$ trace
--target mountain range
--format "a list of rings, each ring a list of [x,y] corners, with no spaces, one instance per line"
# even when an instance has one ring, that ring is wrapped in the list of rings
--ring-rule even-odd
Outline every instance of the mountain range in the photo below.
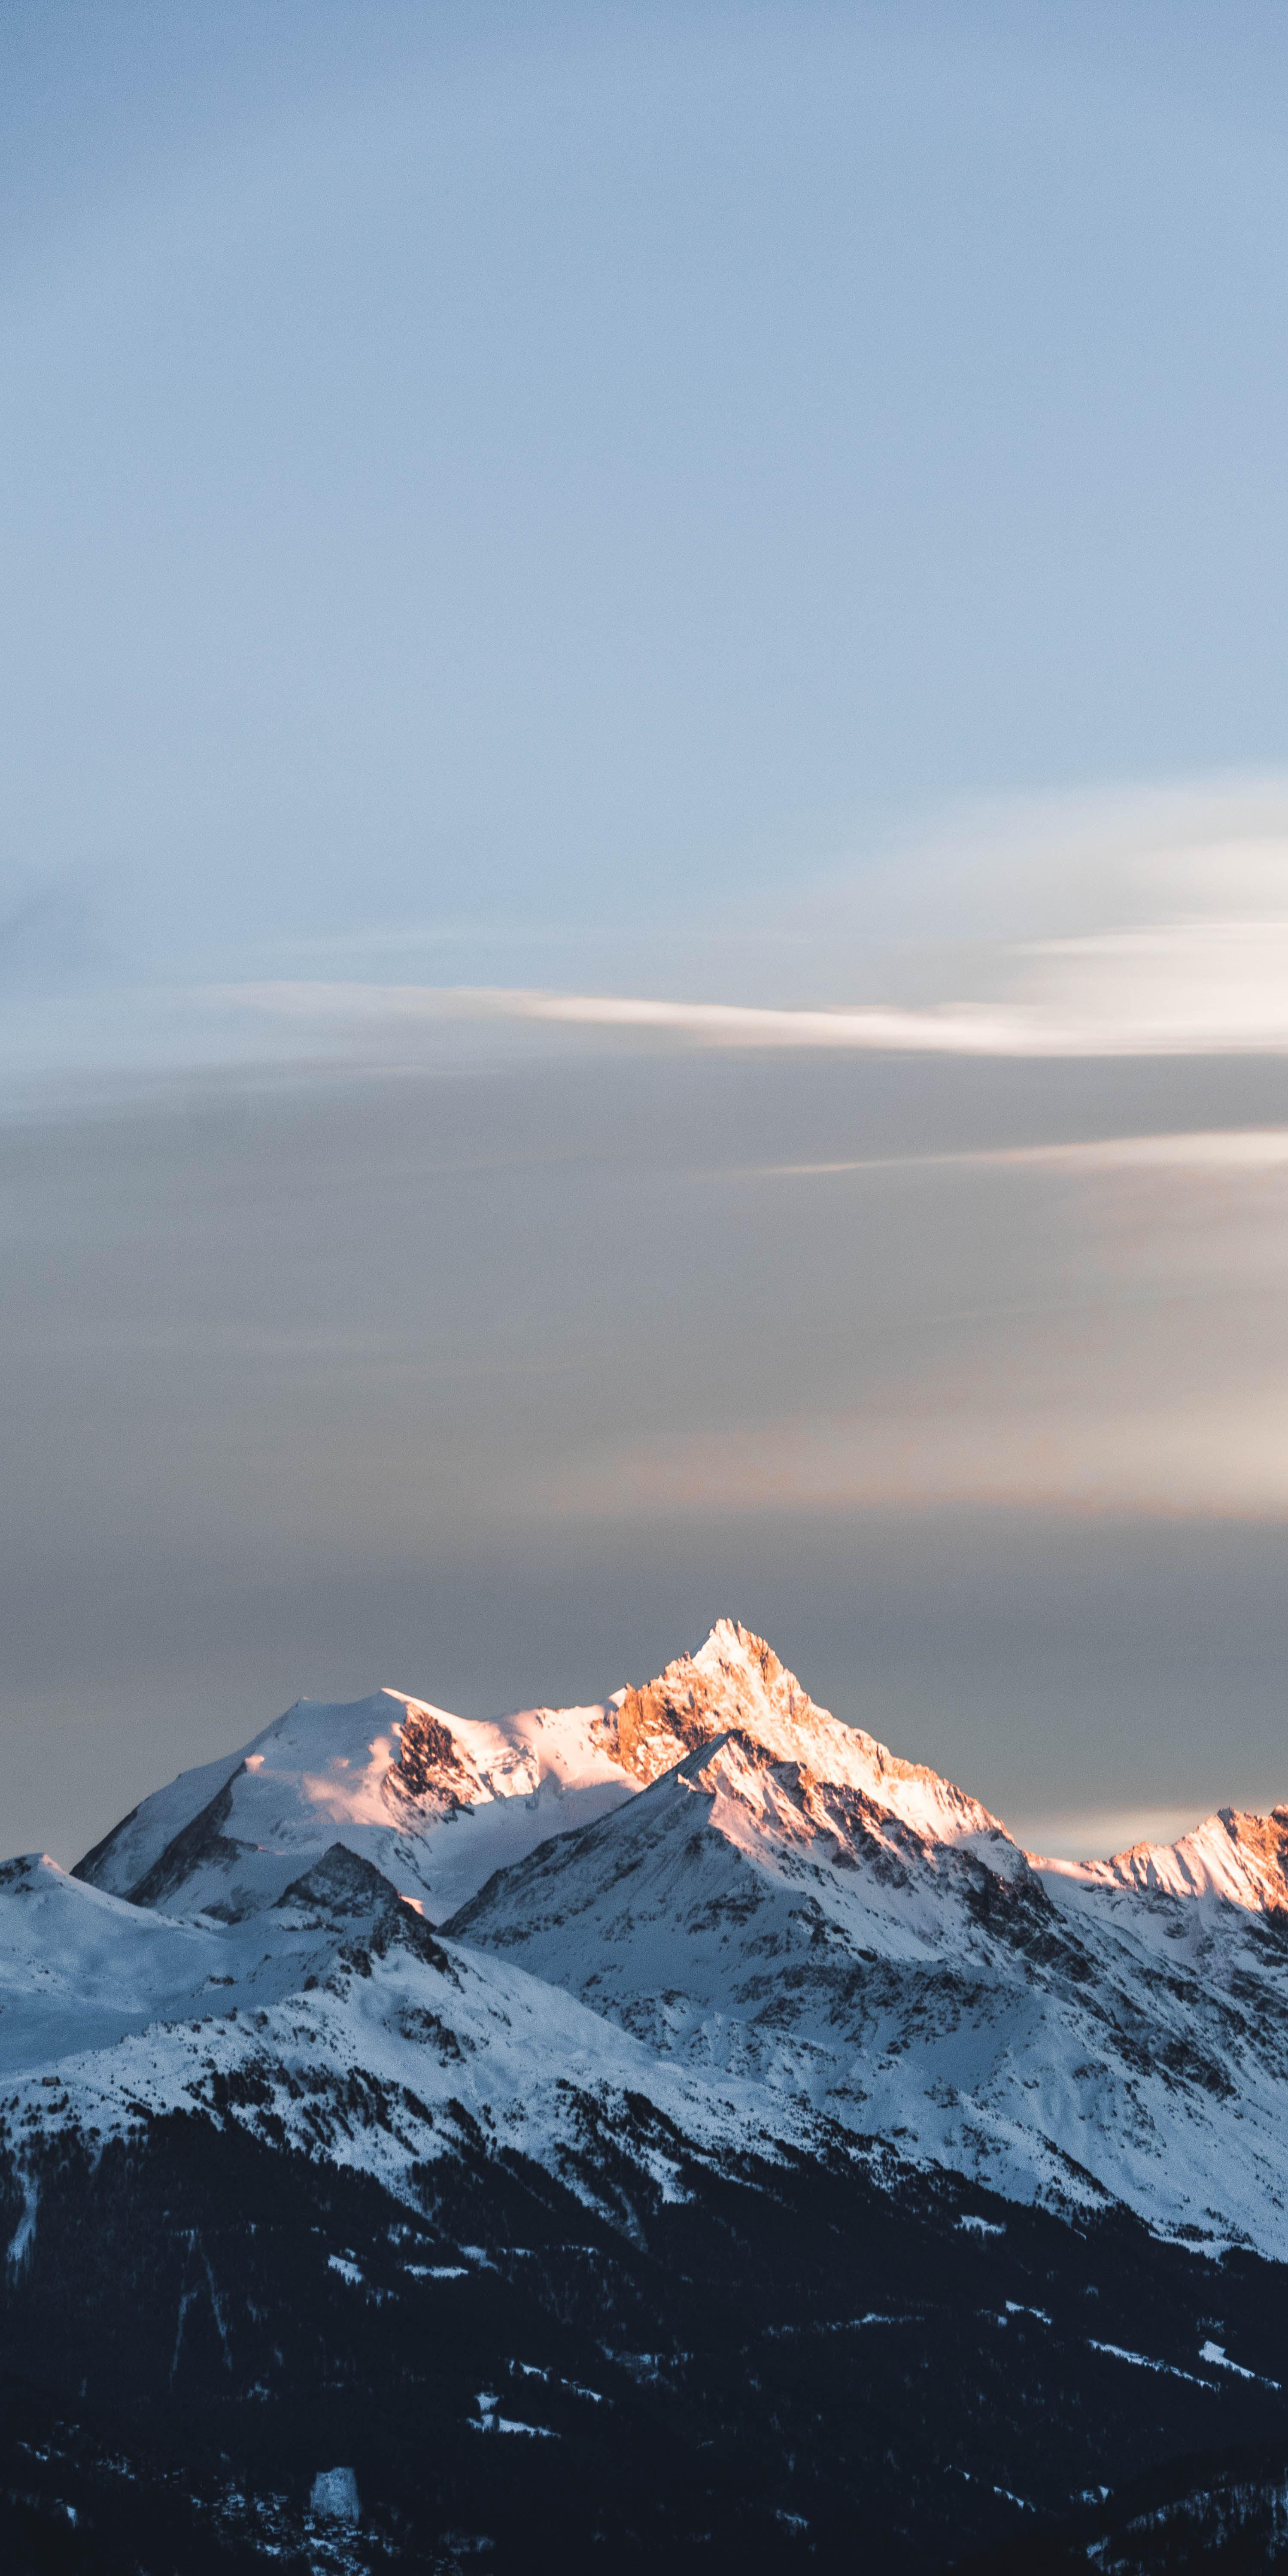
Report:
[[[1225,1809],[1176,1843],[1080,1865],[1027,1853],[973,1797],[817,1706],[761,1639],[728,1620],[649,1683],[583,1706],[473,1722],[391,1689],[347,1706],[300,1701],[244,1747],[147,1797],[68,1873],[36,1855],[0,1867],[0,2215],[8,2246],[0,2337],[12,2428],[0,2461],[15,2565],[77,2567],[588,2567],[615,2563],[855,2567],[1271,2565],[1288,2517],[1288,1806],[1261,1818]]]

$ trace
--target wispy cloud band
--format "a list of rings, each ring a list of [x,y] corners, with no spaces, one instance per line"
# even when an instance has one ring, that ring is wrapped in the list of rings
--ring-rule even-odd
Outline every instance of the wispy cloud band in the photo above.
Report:
[[[796,1161],[754,1167],[759,1178],[805,1179],[923,1169],[927,1171],[983,1169],[1088,1174],[1145,1170],[1248,1175],[1288,1168],[1288,1128],[1268,1127],[1136,1135],[1015,1147],[972,1148],[945,1153],[871,1157],[825,1161]]]
[[[452,1017],[537,1023],[617,1033],[650,1032],[698,1045],[759,1050],[830,1050],[1024,1059],[1151,1057],[1288,1053],[1288,920],[1167,923],[1005,952],[1006,972],[1019,989],[999,1001],[948,1001],[915,1008],[878,1003],[824,1008],[553,991],[522,987],[453,987],[359,982],[275,981],[224,987],[213,998],[226,1006],[317,1026],[375,1027]]]
[[[786,1510],[923,1512],[965,1507],[1171,1519],[1288,1521],[1288,1409],[1266,1389],[1226,1404],[1122,1406],[1062,1403],[1003,1411],[983,1387],[962,1386],[935,1408],[784,1418],[760,1428],[710,1432],[636,1447],[569,1467],[543,1488],[539,1508],[576,1519],[705,1518],[716,1510],[753,1515]]]

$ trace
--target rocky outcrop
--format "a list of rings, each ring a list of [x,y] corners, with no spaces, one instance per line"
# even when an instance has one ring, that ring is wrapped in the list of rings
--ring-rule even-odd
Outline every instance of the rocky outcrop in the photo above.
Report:
[[[449,1727],[431,1709],[410,1702],[400,1728],[400,1752],[392,1771],[400,1787],[413,1798],[439,1797],[445,1801],[459,1800],[468,1785],[465,1767],[460,1759]]]
[[[751,1722],[759,1734],[767,1717],[797,1737],[831,1721],[814,1703],[766,1642],[736,1622],[722,1618],[696,1655],[684,1655],[669,1663],[655,1680],[624,1692],[614,1720],[607,1721],[606,1740],[623,1768],[644,1783],[651,1782],[689,1753],[731,1729]]]

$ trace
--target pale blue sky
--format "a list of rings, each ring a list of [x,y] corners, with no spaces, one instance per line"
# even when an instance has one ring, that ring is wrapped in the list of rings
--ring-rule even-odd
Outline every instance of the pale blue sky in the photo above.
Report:
[[[1037,1838],[1103,1846],[1154,1819],[1287,1796],[1288,1512],[1288,14],[1241,1],[588,7],[339,0],[10,0],[0,20],[0,534],[4,558],[0,847],[0,1847],[43,1841],[67,1860],[168,1771],[241,1741],[292,1699],[400,1686],[471,1713],[639,1682],[725,1612],[762,1626],[818,1696],[955,1776]]]
[[[381,931],[427,933],[414,964],[430,981],[550,981],[550,941],[593,928],[606,956],[644,927],[680,941],[693,916],[863,852],[961,796],[1154,780],[1283,762],[1288,305],[1288,23],[1274,6],[648,6],[95,6],[13,0],[3,43],[4,399],[6,875],[10,972],[41,979],[277,971],[326,938],[338,972]]]

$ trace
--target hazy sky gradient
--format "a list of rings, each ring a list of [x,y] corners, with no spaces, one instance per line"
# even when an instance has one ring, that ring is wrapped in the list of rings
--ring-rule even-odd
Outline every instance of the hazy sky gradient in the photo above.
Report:
[[[818,1696],[948,1770],[1031,1834],[1105,1844],[1144,1819],[1287,1795],[1288,718],[1284,676],[1288,297],[1288,24],[1273,6],[735,7],[72,6],[16,0],[0,37],[0,519],[12,616],[0,652],[7,791],[0,854],[0,1179],[5,1447],[0,1841],[73,1855],[164,1774],[237,1741],[291,1699],[397,1684],[472,1712],[638,1680],[726,1611],[764,1627]]]

